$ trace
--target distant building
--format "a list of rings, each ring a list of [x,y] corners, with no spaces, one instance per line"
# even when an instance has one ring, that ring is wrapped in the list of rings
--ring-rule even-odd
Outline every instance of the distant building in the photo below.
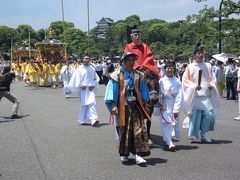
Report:
[[[114,23],[112,19],[108,18],[102,18],[100,21],[96,22],[98,24],[97,27],[99,30],[99,31],[104,32],[108,31],[111,27],[113,24]]]
[[[110,48],[111,36],[109,33],[109,31],[114,23],[112,19],[108,18],[102,18],[100,21],[96,22],[98,24],[96,28],[97,28],[98,32],[97,33],[97,44],[98,46],[103,52],[108,53]]]

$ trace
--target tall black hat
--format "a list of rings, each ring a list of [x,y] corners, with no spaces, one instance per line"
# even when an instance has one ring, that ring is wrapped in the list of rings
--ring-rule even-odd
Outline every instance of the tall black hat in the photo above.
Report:
[[[203,50],[203,48],[201,44],[199,43],[201,42],[197,42],[195,46],[194,53],[195,54],[198,52],[202,52]]]
[[[140,34],[140,30],[138,29],[132,29],[131,33],[133,34],[138,33],[136,34]]]
[[[137,25],[133,25],[135,26],[132,26],[131,30],[131,34],[138,33],[140,33],[140,31],[137,27]]]

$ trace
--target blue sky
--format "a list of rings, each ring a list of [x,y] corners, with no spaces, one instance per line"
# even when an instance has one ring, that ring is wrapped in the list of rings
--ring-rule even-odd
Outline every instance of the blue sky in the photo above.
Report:
[[[135,14],[140,16],[141,20],[146,20],[156,18],[168,21],[174,21],[186,18],[187,15],[196,14],[200,10],[204,8],[204,5],[217,8],[219,7],[219,0],[209,0],[206,2],[198,3],[193,0],[89,0],[90,4],[90,28],[97,26],[96,21],[100,20],[103,17],[110,17],[115,21],[126,18],[128,16]],[[0,25],[4,25],[16,28],[20,24],[29,24],[36,30],[49,27],[51,22],[62,19],[61,8],[61,0],[1,0]],[[74,23],[76,27],[86,31],[87,29],[87,0],[64,0],[64,4],[65,20]]]

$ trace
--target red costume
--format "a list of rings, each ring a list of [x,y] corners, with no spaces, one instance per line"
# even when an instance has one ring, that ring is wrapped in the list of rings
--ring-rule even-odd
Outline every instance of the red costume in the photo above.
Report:
[[[126,52],[132,52],[138,56],[138,58],[135,62],[134,67],[134,69],[137,69],[143,66],[151,70],[156,71],[158,70],[158,68],[153,58],[153,55],[151,51],[147,45],[143,43],[137,45],[132,42],[132,43],[126,45],[125,49],[123,50]]]

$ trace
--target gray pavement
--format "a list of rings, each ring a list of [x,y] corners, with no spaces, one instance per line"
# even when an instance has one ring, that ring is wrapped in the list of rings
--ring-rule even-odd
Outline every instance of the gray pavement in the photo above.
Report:
[[[114,127],[108,124],[109,114],[103,102],[103,98],[105,90],[105,86],[100,86],[97,97],[97,108],[101,123],[99,127],[83,126],[78,125],[77,120],[77,116],[79,108],[79,100],[75,94],[73,98],[65,99],[62,89],[40,88],[33,90],[24,87],[22,83],[14,83],[12,86],[13,91],[21,101],[20,113],[26,117],[12,121],[8,118],[11,114],[12,104],[3,98],[0,104],[0,179],[7,180],[66,180],[89,179],[157,179],[186,180],[191,179],[208,180],[225,180],[240,179],[240,121],[234,121],[233,118],[237,114],[238,104],[234,101],[221,100],[221,108],[217,121],[216,130],[209,135],[215,140],[212,144],[195,144],[188,138],[186,128],[182,132],[182,138],[180,142],[175,142],[178,147],[177,152],[169,152],[163,147],[162,137],[159,125],[159,120],[155,117],[152,122],[152,133],[154,144],[152,147],[150,156],[146,158],[147,164],[144,168],[135,164],[133,155],[129,164],[123,165],[120,161],[117,148],[117,143],[114,137]]]

